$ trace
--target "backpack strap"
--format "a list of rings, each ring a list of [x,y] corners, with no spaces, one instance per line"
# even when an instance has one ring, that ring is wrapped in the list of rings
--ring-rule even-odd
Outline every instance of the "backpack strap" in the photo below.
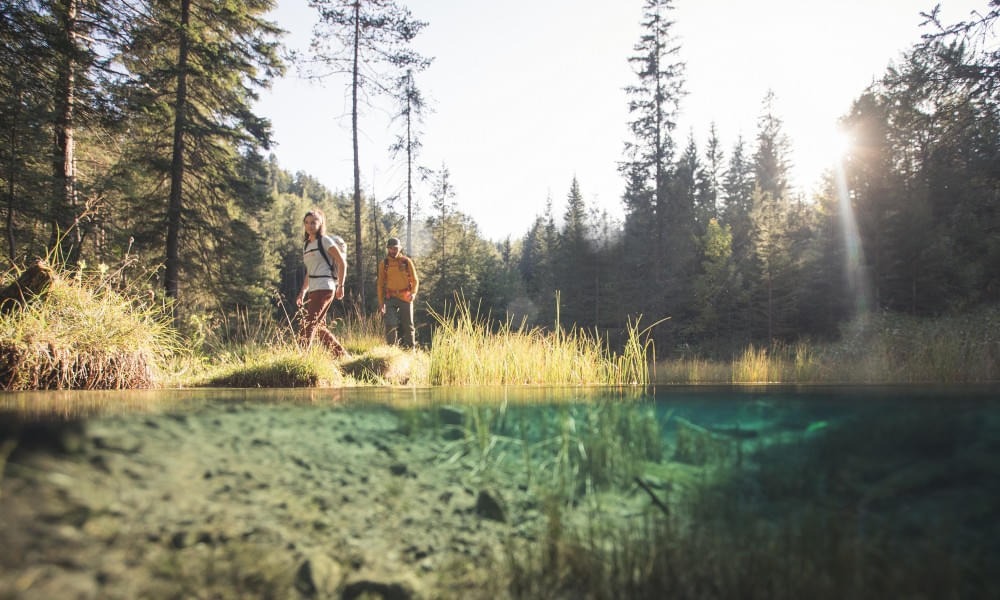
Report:
[[[322,236],[316,237],[318,249],[317,250],[322,256],[324,260],[330,269],[333,279],[337,280],[337,275],[333,274],[334,270],[332,263],[328,254],[322,245]],[[310,242],[306,241],[303,251],[307,249]],[[324,276],[315,276],[309,275],[309,277],[326,277]]]

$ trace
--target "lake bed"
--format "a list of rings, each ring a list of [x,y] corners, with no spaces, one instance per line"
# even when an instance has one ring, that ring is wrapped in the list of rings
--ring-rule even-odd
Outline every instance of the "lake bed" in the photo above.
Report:
[[[341,598],[651,597],[658,593],[720,597],[878,596],[932,590],[930,597],[979,595],[999,588],[987,565],[1000,557],[1000,463],[1000,398],[993,387],[720,387],[656,388],[391,388],[340,390],[197,390],[108,393],[65,392],[10,394],[0,397],[4,467],[0,495],[0,596],[14,598],[336,597]],[[882,553],[903,548],[906,556]]]

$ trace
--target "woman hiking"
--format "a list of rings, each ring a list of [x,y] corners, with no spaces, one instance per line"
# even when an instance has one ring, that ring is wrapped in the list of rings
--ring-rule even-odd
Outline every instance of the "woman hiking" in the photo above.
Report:
[[[296,301],[297,306],[305,308],[301,323],[300,340],[307,349],[311,344],[314,337],[318,337],[322,344],[337,357],[345,356],[346,351],[336,338],[325,326],[325,318],[334,298],[342,299],[344,295],[343,287],[347,271],[345,255],[346,244],[339,237],[326,235],[324,214],[319,209],[310,209],[303,218],[304,236],[303,260],[307,271],[301,290]]]

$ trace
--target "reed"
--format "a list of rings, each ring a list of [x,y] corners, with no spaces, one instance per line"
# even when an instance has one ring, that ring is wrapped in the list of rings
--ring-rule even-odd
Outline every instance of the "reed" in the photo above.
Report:
[[[453,307],[443,313],[429,311],[436,324],[430,351],[429,383],[433,385],[479,385],[498,384],[643,385],[649,381],[646,355],[652,344],[643,338],[648,329],[640,331],[638,323],[629,325],[630,338],[622,355],[614,354],[598,335],[575,329],[566,331],[557,324],[553,330],[547,331],[537,327],[514,326],[510,318],[498,323],[491,323],[489,316],[481,316],[460,296]]]
[[[738,359],[733,362],[732,371],[732,382],[749,383],[768,382],[772,381],[772,374],[776,375],[780,372],[773,360],[769,360],[767,348],[756,348],[751,344]]]
[[[657,383],[955,383],[996,381],[1000,375],[1000,306],[961,315],[931,319],[889,314],[870,315],[857,318],[844,326],[840,339],[834,342],[820,343],[804,340],[793,343],[776,342],[768,346],[749,345],[731,361],[690,358],[662,361],[657,367]]]

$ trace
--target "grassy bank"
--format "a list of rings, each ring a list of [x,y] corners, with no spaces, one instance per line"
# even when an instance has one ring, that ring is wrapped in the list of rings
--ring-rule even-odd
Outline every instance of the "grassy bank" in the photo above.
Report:
[[[0,386],[4,389],[113,389],[155,387],[323,387],[353,385],[630,385],[688,383],[949,383],[995,381],[1000,377],[1000,307],[959,316],[928,320],[880,313],[846,324],[839,342],[776,344],[766,347],[750,346],[728,361],[692,357],[659,361],[651,375],[648,366],[654,352],[639,324],[629,324],[627,343],[621,352],[612,352],[602,338],[586,331],[517,326],[478,315],[464,300],[445,314],[431,313],[436,322],[431,347],[407,353],[381,341],[381,321],[359,315],[332,321],[331,328],[353,356],[340,361],[317,347],[304,352],[297,344],[293,317],[277,322],[268,315],[189,316],[182,335],[171,328],[169,316],[147,290],[121,289],[119,274],[102,269],[55,270],[49,291],[0,315]],[[13,271],[4,274],[4,286],[18,274]]]
[[[665,360],[656,364],[654,378],[657,383],[943,383],[990,382],[1000,379],[1000,308],[992,307],[967,314],[931,319],[889,314],[876,314],[858,318],[844,326],[840,341],[826,343],[798,342],[793,344],[775,343],[768,347],[750,346],[730,361],[689,358]]]
[[[29,297],[24,305],[12,304],[0,314],[0,386],[7,390],[44,389],[117,389],[149,387],[164,376],[168,358],[180,345],[179,338],[169,325],[167,316],[140,291],[120,288],[118,278],[104,269],[89,271],[82,267],[74,271],[51,271],[51,284],[37,297]],[[18,272],[10,271],[3,276],[4,287],[18,276]]]
[[[431,348],[409,351],[382,343],[380,336],[381,322],[358,317],[332,322],[331,329],[352,356],[338,360],[315,346],[305,353],[298,349],[290,322],[282,325],[263,317],[251,318],[247,316],[199,327],[198,352],[179,359],[166,385],[193,386],[280,387],[360,385],[491,385],[498,384],[611,385],[648,384],[647,347],[637,326],[631,328],[629,343],[621,354],[610,352],[601,339],[581,331],[544,331],[537,328],[513,327],[509,321],[498,325],[474,313],[468,303],[461,302],[447,315],[432,313],[437,322]]]

